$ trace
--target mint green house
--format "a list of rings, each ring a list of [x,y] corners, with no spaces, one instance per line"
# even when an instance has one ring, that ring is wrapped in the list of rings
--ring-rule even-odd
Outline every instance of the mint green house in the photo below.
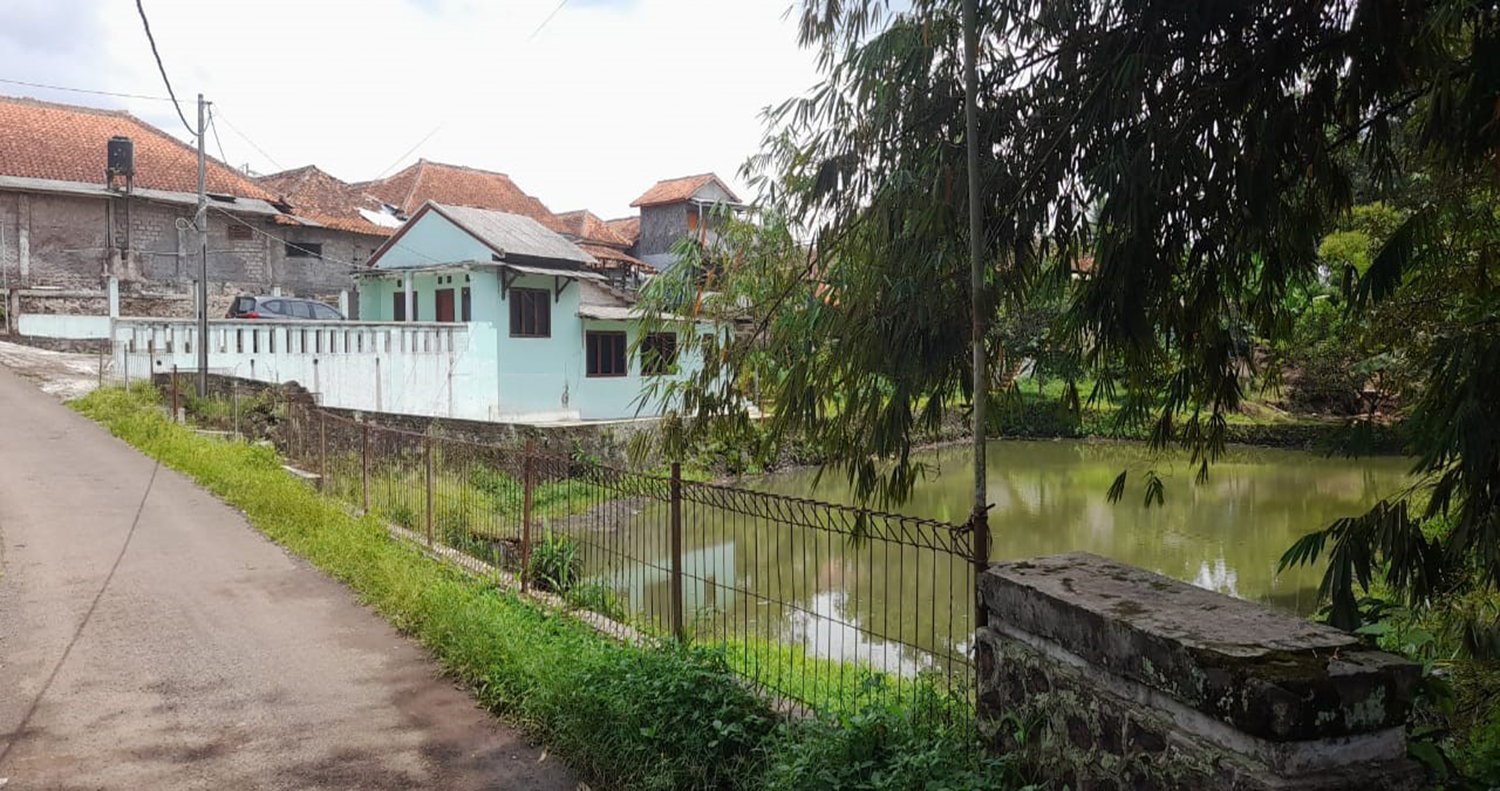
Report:
[[[680,377],[698,368],[700,343],[693,336],[714,331],[709,325],[682,322],[672,331],[654,332],[643,338],[628,295],[610,286],[591,255],[529,217],[428,202],[370,257],[370,268],[359,273],[359,312],[363,321],[463,325],[466,330],[453,353],[463,359],[450,369],[447,391],[453,415],[503,421],[551,422],[624,419],[659,415],[663,408],[657,400],[642,398],[642,389],[655,377]],[[410,382],[411,387],[427,387],[432,383]]]

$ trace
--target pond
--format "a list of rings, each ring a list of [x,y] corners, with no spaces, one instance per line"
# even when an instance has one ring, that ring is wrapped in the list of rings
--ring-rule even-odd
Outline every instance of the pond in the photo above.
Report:
[[[1143,446],[1127,443],[1076,441],[993,441],[987,448],[992,560],[1017,559],[1078,550],[1088,551],[1233,596],[1265,602],[1305,615],[1314,610],[1320,572],[1309,568],[1276,572],[1279,557],[1298,538],[1341,517],[1356,515],[1405,486],[1410,462],[1398,457],[1342,458],[1289,450],[1236,447],[1211,468],[1208,482],[1199,485],[1186,457],[1154,461]],[[967,518],[971,496],[970,449],[954,446],[920,455],[931,468],[901,512],[960,524]],[[756,488],[840,503],[851,502],[851,489],[841,474],[805,470],[762,478]],[[1164,504],[1143,506],[1142,472],[1153,467],[1165,482]],[[1126,468],[1132,471],[1126,495],[1117,503],[1108,503],[1107,490],[1117,475]]]
[[[997,441],[990,444],[988,464],[992,560],[1017,559],[1078,550],[1089,551],[1233,596],[1261,601],[1304,615],[1316,609],[1317,569],[1275,570],[1280,556],[1298,537],[1341,517],[1355,515],[1404,486],[1408,461],[1398,458],[1343,459],[1283,450],[1237,448],[1212,468],[1208,482],[1196,485],[1188,459],[1155,459],[1139,444],[1071,441]],[[696,634],[731,643],[745,639],[800,647],[808,657],[862,663],[902,675],[964,666],[972,626],[972,568],[967,556],[967,537],[939,526],[880,520],[861,527],[828,508],[694,486],[683,500],[684,613]],[[609,527],[602,532],[582,531],[592,578],[612,588],[626,608],[661,626],[669,607],[669,551],[666,504],[648,501],[621,519],[584,521]],[[894,510],[909,516],[961,525],[967,517],[971,482],[967,448],[956,446],[920,454],[929,471],[910,499]],[[851,488],[841,474],[808,469],[748,479],[735,487],[838,504],[852,503]],[[1145,508],[1140,480],[1150,467],[1165,481],[1164,503]],[[1122,469],[1132,470],[1132,481],[1122,502],[1108,502],[1108,487]],[[850,541],[849,534],[862,529],[885,538]]]

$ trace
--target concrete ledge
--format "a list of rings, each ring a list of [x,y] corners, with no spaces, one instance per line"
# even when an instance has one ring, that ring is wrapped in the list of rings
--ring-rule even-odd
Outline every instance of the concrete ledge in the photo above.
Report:
[[[975,639],[981,716],[995,729],[994,742],[1002,750],[1035,748],[1039,762],[1071,788],[1092,788],[1403,789],[1413,787],[1421,773],[1405,756],[1405,724],[1419,670],[1400,658],[1363,649],[1355,637],[1252,603],[1240,601],[1089,554],[1075,553],[993,566],[978,583],[989,617]],[[1028,745],[1017,744],[1002,723],[1029,723]]]
[[[1419,676],[1419,667],[1391,655],[1363,650],[1353,635],[1250,602],[1239,600],[1083,552],[996,565],[985,576],[980,588],[988,610],[1012,628],[1045,639],[1099,667],[1169,695],[1248,734],[1275,742],[1360,734],[1404,723]]]

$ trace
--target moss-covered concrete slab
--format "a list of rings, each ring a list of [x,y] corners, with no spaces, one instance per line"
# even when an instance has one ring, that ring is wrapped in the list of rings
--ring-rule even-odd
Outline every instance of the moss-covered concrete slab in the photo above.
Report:
[[[1364,650],[1355,636],[1253,603],[1242,601],[1087,553],[1073,553],[994,565],[979,581],[991,624],[1046,640],[1098,668],[1166,694],[1249,735],[1272,741],[1293,741],[1366,734],[1401,725],[1408,712],[1419,673],[1418,667],[1390,654]]]

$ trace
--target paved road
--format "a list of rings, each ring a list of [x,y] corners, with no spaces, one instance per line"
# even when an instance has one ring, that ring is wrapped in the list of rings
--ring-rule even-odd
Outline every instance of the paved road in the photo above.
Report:
[[[466,693],[439,676],[433,657],[357,603],[349,591],[263,538],[234,511],[172,471],[162,468],[0,367],[0,779],[5,791],[39,788],[311,788],[572,789],[578,786],[565,767],[480,710]]]

